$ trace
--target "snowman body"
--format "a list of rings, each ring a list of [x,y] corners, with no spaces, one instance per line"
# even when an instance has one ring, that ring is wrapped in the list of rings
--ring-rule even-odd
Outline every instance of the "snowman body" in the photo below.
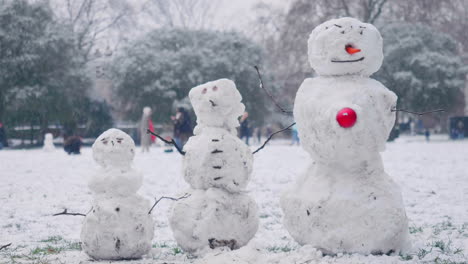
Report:
[[[50,133],[46,133],[44,139],[44,143],[43,150],[47,152],[51,152],[55,150],[55,147],[53,141],[53,135]]]
[[[309,39],[309,60],[320,76],[305,80],[297,92],[294,110],[294,115],[303,147],[310,155],[313,161],[309,167],[298,179],[295,185],[281,196],[281,204],[284,214],[284,224],[291,235],[298,243],[311,245],[330,254],[340,253],[385,254],[405,250],[408,246],[408,224],[400,189],[394,181],[385,173],[379,152],[384,150],[386,141],[395,121],[395,114],[391,111],[396,105],[397,96],[380,83],[368,77],[381,66],[382,57],[382,41],[379,33],[372,25],[363,23],[350,17],[328,21],[314,29]],[[340,123],[342,109],[350,109],[355,118],[349,122]],[[329,41],[331,45],[323,45]]]
[[[93,155],[96,162],[100,164],[101,168],[96,175],[92,176],[88,184],[93,194],[92,211],[87,214],[82,228],[81,237],[83,250],[94,259],[108,260],[138,259],[149,252],[154,231],[154,223],[149,212],[151,205],[149,201],[136,193],[141,186],[143,177],[130,166],[133,159],[135,147],[133,140],[125,133],[116,129],[110,129],[99,136],[93,146]]]
[[[236,249],[242,247],[255,235],[258,227],[257,206],[254,200],[244,191],[250,179],[253,159],[252,152],[241,140],[236,137],[236,128],[239,124],[237,119],[244,111],[244,106],[241,102],[241,97],[233,82],[225,78],[195,87],[191,91],[189,96],[197,116],[197,126],[194,131],[194,136],[190,138],[184,148],[185,154],[183,164],[184,177],[191,188],[187,191],[192,195],[186,199],[180,200],[174,205],[170,221],[171,228],[178,243],[185,251],[196,253],[210,248],[225,247]]]

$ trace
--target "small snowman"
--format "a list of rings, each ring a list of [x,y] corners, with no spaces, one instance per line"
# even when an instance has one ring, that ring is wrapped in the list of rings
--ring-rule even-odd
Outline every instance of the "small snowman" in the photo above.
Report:
[[[329,254],[341,253],[384,254],[401,252],[408,248],[408,222],[399,186],[385,173],[380,154],[385,148],[385,144],[395,121],[395,113],[391,111],[396,107],[397,96],[377,81],[368,77],[380,68],[383,58],[382,37],[373,25],[364,23],[352,18],[341,18],[324,22],[313,30],[308,41],[309,62],[319,76],[306,79],[297,92],[294,109],[294,115],[302,145],[314,160],[292,188],[284,193],[281,199],[281,206],[284,213],[284,224],[291,235],[298,243],[311,245]]]
[[[189,96],[197,117],[197,125],[194,130],[194,136],[190,138],[184,148],[185,154],[183,162],[184,179],[190,184],[190,197],[175,204],[170,219],[170,225],[175,238],[180,246],[186,251],[197,254],[207,250],[222,247],[237,249],[247,244],[255,234],[258,227],[257,206],[254,200],[244,192],[251,176],[253,157],[250,149],[236,135],[239,124],[238,118],[244,113],[245,107],[241,102],[242,98],[233,81],[226,79],[221,79],[200,85],[191,89]]]
[[[43,150],[47,152],[51,152],[55,150],[55,147],[53,141],[53,135],[50,133],[46,133],[44,137],[44,143]]]
[[[81,234],[82,246],[84,251],[94,259],[109,260],[137,259],[148,253],[151,248],[151,242],[153,237],[154,225],[152,218],[149,212],[151,206],[150,202],[136,193],[141,186],[144,177],[130,166],[135,154],[135,144],[131,137],[122,131],[112,128],[101,134],[96,140],[92,147],[94,160],[102,167],[91,179],[88,185],[93,194],[92,211],[86,215]]]

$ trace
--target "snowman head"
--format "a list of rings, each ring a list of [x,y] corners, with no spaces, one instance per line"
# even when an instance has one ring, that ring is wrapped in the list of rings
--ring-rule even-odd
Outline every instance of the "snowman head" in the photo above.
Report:
[[[104,167],[129,167],[134,157],[135,151],[135,145],[133,139],[127,134],[119,129],[111,128],[103,133],[97,138],[92,147],[93,151],[93,157],[95,161],[99,164]]]
[[[310,35],[308,42],[308,51],[309,61],[313,69],[320,75],[356,75],[369,76],[379,69],[383,60],[383,40],[378,30],[372,24],[363,23],[356,19],[348,17],[337,19],[333,19],[325,22],[315,28]]]
[[[245,107],[241,101],[242,97],[236,87],[234,82],[228,79],[221,79],[209,82],[198,86],[191,89],[189,93],[189,97],[196,115],[197,115],[197,125],[215,127],[222,127],[230,130],[239,126],[238,118],[244,113]]]
[[[48,142],[52,142],[53,140],[53,135],[50,133],[46,133],[45,136],[45,141]]]

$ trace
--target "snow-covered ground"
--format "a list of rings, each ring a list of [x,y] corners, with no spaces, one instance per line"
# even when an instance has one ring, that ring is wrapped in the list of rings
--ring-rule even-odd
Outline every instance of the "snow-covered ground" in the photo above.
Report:
[[[253,179],[247,189],[259,204],[260,226],[255,238],[244,248],[230,252],[217,251],[201,259],[190,256],[181,251],[172,237],[167,218],[171,202],[166,200],[160,203],[153,212],[156,223],[152,252],[146,258],[133,263],[349,263],[468,263],[468,141],[449,141],[446,136],[435,137],[428,143],[421,137],[401,137],[395,142],[387,144],[387,150],[382,155],[387,172],[401,185],[409,221],[413,250],[406,255],[384,256],[343,255],[333,256],[324,256],[313,248],[300,246],[294,242],[282,225],[282,213],[279,206],[279,196],[306,167],[309,161],[308,155],[299,147],[287,145],[284,141],[273,142],[266,148],[255,155]],[[92,160],[90,148],[85,148],[80,156],[69,156],[59,149],[49,154],[40,150],[0,150],[0,246],[11,243],[12,245],[0,251],[0,263],[88,263],[89,259],[80,249],[79,238],[83,216],[51,216],[68,208],[69,212],[87,213],[90,208],[91,194],[87,186],[87,180],[97,169],[98,165]],[[162,148],[152,148],[151,154],[136,153],[134,167],[144,173],[145,181],[139,193],[147,197],[176,196],[183,194],[188,187],[181,174],[182,159],[178,153],[163,153]]]

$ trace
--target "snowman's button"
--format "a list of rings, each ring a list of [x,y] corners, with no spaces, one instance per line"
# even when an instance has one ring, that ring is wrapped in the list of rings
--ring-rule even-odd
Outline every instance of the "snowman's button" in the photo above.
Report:
[[[349,128],[353,126],[356,123],[357,119],[357,115],[355,111],[353,109],[349,108],[343,108],[337,113],[336,118],[337,121],[340,126],[344,128]]]

